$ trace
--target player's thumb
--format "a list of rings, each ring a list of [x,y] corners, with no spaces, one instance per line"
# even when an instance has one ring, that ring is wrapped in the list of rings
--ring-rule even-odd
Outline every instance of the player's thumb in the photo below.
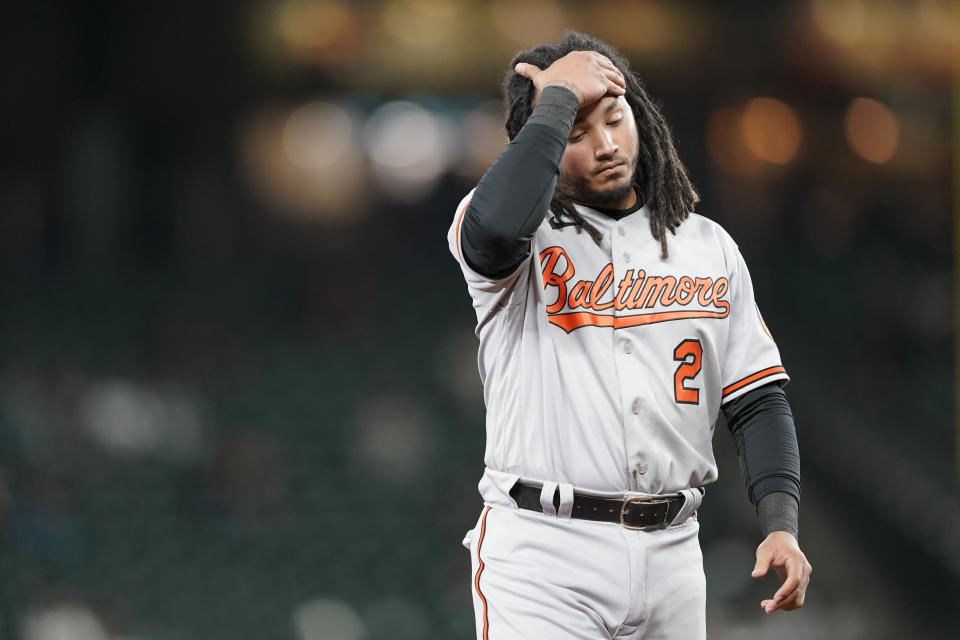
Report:
[[[755,578],[763,577],[768,571],[773,555],[768,549],[761,548],[757,550],[757,560],[751,575]]]
[[[520,62],[515,67],[516,73],[526,78],[531,79],[542,70],[534,64]]]

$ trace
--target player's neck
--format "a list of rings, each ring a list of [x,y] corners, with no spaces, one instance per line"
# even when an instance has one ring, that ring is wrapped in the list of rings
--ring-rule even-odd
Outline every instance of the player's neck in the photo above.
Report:
[[[619,203],[625,206],[616,206],[602,207],[595,205],[584,204],[584,205],[598,212],[618,220],[641,209],[644,203],[635,188],[631,190],[631,194]]]

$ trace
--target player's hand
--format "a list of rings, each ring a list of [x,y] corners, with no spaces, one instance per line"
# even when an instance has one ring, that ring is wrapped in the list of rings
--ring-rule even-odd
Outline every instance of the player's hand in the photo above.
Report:
[[[796,539],[790,533],[783,531],[776,531],[769,534],[756,551],[757,562],[751,576],[756,579],[765,576],[769,568],[773,568],[783,583],[772,599],[766,599],[761,602],[761,607],[769,614],[778,609],[788,611],[794,610],[802,606],[804,602],[806,589],[809,583],[812,567],[799,547]]]
[[[532,81],[535,87],[534,103],[538,99],[542,90],[548,86],[563,86],[571,90],[578,98],[580,108],[592,104],[607,95],[618,96],[623,95],[626,89],[625,80],[621,72],[606,56],[594,51],[574,51],[558,59],[544,70],[530,63],[518,63],[515,67],[516,73]]]

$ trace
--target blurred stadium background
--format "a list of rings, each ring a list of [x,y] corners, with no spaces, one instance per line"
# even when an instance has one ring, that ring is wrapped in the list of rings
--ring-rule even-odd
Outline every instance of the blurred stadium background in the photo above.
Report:
[[[956,2],[837,0],[726,3],[653,1],[299,0],[138,3],[53,1],[7,4],[1,9],[0,184],[0,640],[472,639],[469,558],[459,541],[479,515],[484,415],[469,298],[444,238],[456,204],[505,145],[498,85],[512,53],[576,27],[618,45],[660,100],[703,199],[697,210],[729,229],[752,267],[757,296],[794,381],[787,387],[797,419],[804,474],[800,540],[815,569],[805,609],[765,618],[758,605],[774,583],[752,584],[753,550],[761,538],[726,430],[718,424],[715,442],[722,471],[701,512],[711,638],[956,638],[960,600],[960,499],[955,428],[953,175],[957,140],[960,16]]]

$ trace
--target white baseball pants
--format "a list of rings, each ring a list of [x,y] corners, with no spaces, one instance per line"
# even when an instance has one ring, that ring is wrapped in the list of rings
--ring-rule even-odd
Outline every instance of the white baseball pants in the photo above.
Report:
[[[618,524],[567,518],[487,503],[475,527],[464,540],[472,559],[472,589],[478,640],[697,640],[705,638],[705,579],[698,537],[699,525],[695,514],[680,524],[653,531],[630,530]]]

